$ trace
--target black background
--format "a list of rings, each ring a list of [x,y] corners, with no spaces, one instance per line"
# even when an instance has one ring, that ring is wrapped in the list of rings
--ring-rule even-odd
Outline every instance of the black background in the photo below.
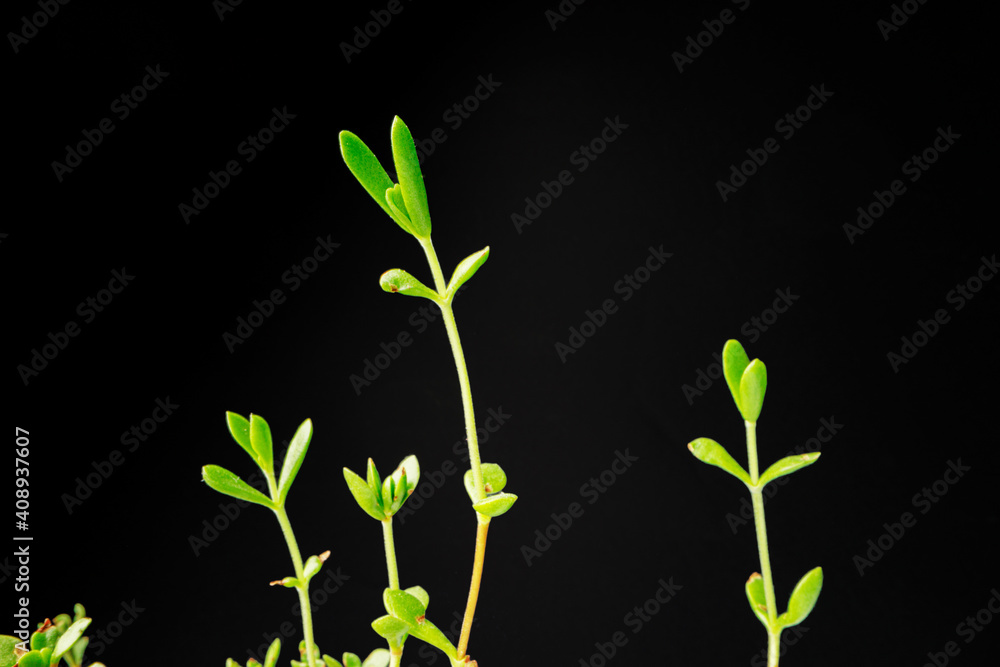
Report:
[[[546,12],[558,4],[461,6],[409,2],[348,62],[343,49],[386,5],[245,2],[223,14],[209,1],[194,3],[69,3],[15,51],[9,41],[8,203],[0,249],[6,293],[7,424],[30,430],[31,508],[31,535],[30,611],[35,621],[86,604],[93,638],[132,603],[143,610],[97,657],[108,664],[242,661],[293,616],[294,593],[266,584],[292,571],[275,519],[257,506],[220,518],[226,500],[200,483],[200,466],[213,462],[248,477],[253,465],[225,433],[224,411],[263,414],[280,442],[311,416],[316,434],[287,506],[304,554],[333,550],[325,568],[349,577],[316,611],[316,638],[325,653],[366,653],[382,644],[368,624],[380,614],[385,572],[379,526],[353,505],[340,471],[374,457],[384,475],[406,454],[418,454],[427,480],[449,462],[465,468],[452,446],[464,438],[458,387],[441,321],[421,332],[410,318],[423,302],[379,291],[378,274],[398,265],[430,281],[420,247],[379,210],[342,164],[336,135],[349,128],[367,142],[391,171],[389,129],[397,113],[422,141],[440,127],[447,137],[422,163],[444,272],[487,243],[492,256],[455,303],[481,426],[492,408],[510,415],[482,446],[484,460],[502,463],[520,502],[493,523],[471,654],[483,665],[601,665],[596,646],[622,630],[628,641],[607,664],[760,664],[766,636],[747,608],[742,583],[759,568],[751,526],[729,527],[747,491],[731,478],[692,459],[684,444],[711,435],[745,462],[740,418],[720,380],[699,395],[686,394],[730,337],[767,363],[771,381],[759,429],[762,466],[807,443],[827,419],[841,425],[818,464],[790,477],[767,510],[779,605],[807,569],[824,566],[825,592],[782,664],[923,664],[953,640],[960,651],[953,664],[984,664],[1000,633],[997,621],[970,637],[956,626],[985,607],[996,588],[995,354],[997,281],[989,281],[959,310],[947,295],[995,255],[993,77],[985,65],[992,22],[979,9],[927,2],[885,39],[879,24],[895,11],[890,3],[827,3],[808,8],[760,3],[669,3],[653,15],[628,3],[588,1],[553,26]],[[476,523],[456,474],[396,530],[402,583],[431,591],[429,618],[445,628],[464,607]],[[771,136],[781,148],[724,202],[716,185]],[[187,223],[177,208],[234,158],[243,171]],[[288,298],[232,353],[222,338],[277,288]],[[843,227],[898,178],[907,188],[869,229],[850,241]],[[72,172],[57,178],[52,166],[107,116],[116,126]],[[894,369],[887,357],[941,308],[950,318],[912,359]],[[115,116],[111,102],[143,81],[146,66],[170,73],[124,120]],[[736,18],[681,72],[672,58],[726,9]],[[359,393],[350,381],[403,331],[414,341]],[[580,349],[561,358],[556,349],[608,298],[618,307]],[[511,221],[564,169],[575,179],[529,226]],[[295,116],[250,164],[237,147],[271,120],[275,108]],[[940,128],[960,136],[915,183],[902,166],[932,144]],[[318,237],[340,245],[296,291],[281,277],[316,249]],[[661,245],[672,257],[627,299],[615,286]],[[115,269],[135,277],[91,323],[76,308],[106,287]],[[179,407],[132,452],[120,439],[167,398]],[[19,371],[71,320],[82,329],[36,376]],[[774,124],[807,102],[813,85],[833,93],[790,138]],[[637,631],[625,616],[655,595],[662,579],[683,587]],[[623,123],[621,134],[581,172],[572,154],[599,136],[608,118]],[[908,510],[917,522],[860,574],[858,560]],[[575,501],[584,513],[532,560],[524,551]],[[597,496],[582,489],[625,451],[639,460]],[[116,449],[123,462],[80,503],[66,501]],[[913,502],[957,461],[970,469],[931,505]],[[457,124],[451,108],[475,93],[481,76],[500,84]],[[751,330],[776,299],[776,289],[799,297],[765,329]],[[21,30],[38,5],[19,1],[5,13],[5,32]],[[403,665],[446,664],[412,640]],[[3,586],[16,599],[10,555],[4,557]],[[230,524],[199,549],[191,540],[213,537],[204,522]],[[298,627],[280,661],[293,657]]]

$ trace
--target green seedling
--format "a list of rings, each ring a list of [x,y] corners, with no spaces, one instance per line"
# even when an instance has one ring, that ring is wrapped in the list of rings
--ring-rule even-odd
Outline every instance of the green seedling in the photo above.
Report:
[[[771,465],[762,475],[758,474],[756,427],[762,408],[767,384],[767,374],[765,364],[758,359],[750,361],[742,345],[737,340],[728,340],[724,347],[722,360],[725,378],[737,407],[744,420],[748,455],[749,473],[720,444],[708,438],[699,438],[688,444],[689,450],[701,461],[719,467],[745,484],[751,494],[761,572],[752,573],[745,585],[745,591],[751,610],[764,626],[768,636],[767,667],[778,667],[781,631],[804,621],[816,604],[823,582],[822,568],[816,567],[805,574],[794,588],[785,612],[778,615],[769,555],[763,497],[763,488],[770,482],[814,463],[820,456],[819,452],[786,457]]]
[[[218,492],[271,509],[277,518],[292,559],[294,574],[270,583],[296,589],[300,601],[304,638],[299,646],[300,660],[292,660],[292,667],[400,667],[404,643],[410,635],[443,651],[453,667],[477,665],[466,653],[482,577],[487,534],[491,519],[508,511],[518,496],[504,492],[507,476],[498,464],[481,462],[469,377],[452,306],[459,289],[474,275],[490,255],[488,246],[460,261],[447,283],[431,241],[431,223],[423,179],[411,133],[398,117],[393,123],[391,141],[398,183],[394,183],[365,144],[349,131],[340,133],[341,150],[348,168],[394,222],[417,239],[424,251],[433,274],[433,290],[405,271],[395,268],[381,275],[380,284],[384,291],[429,299],[440,308],[454,357],[460,385],[471,466],[463,478],[477,522],[475,558],[459,643],[457,647],[427,617],[429,594],[421,585],[401,589],[391,521],[417,485],[421,471],[416,456],[407,456],[384,481],[369,457],[365,479],[345,467],[343,471],[348,490],[362,510],[381,523],[389,583],[381,598],[386,614],[373,621],[372,628],[388,643],[388,649],[376,649],[363,661],[354,653],[344,653],[342,662],[320,652],[315,642],[308,589],[311,578],[317,574],[330,552],[314,555],[303,562],[285,507],[288,492],[303,462],[313,434],[312,421],[304,420],[292,439],[279,476],[275,475],[271,431],[266,421],[257,414],[247,418],[232,412],[226,413],[229,433],[260,469],[267,481],[267,496],[225,468],[208,464],[202,471],[204,481]],[[273,667],[280,651],[280,639],[268,648],[264,667]],[[231,658],[226,667],[242,667]],[[258,667],[252,659],[246,667]]]
[[[23,642],[12,636],[0,636],[0,667],[56,667],[62,661],[69,667],[81,667],[89,640],[83,633],[93,620],[87,617],[83,605],[78,603],[74,607],[74,617],[64,614],[57,615],[53,620],[45,619],[31,635],[26,649]],[[104,667],[103,663],[91,663],[89,667]]]

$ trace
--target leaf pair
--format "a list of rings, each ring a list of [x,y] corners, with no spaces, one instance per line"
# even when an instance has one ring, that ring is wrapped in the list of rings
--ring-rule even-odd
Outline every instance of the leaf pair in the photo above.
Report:
[[[283,505],[292,484],[302,464],[312,437],[313,429],[311,419],[306,419],[299,427],[292,439],[285,457],[279,478],[270,498],[248,484],[235,474],[220,466],[208,465],[203,467],[203,479],[210,487],[223,494],[261,505],[273,510]],[[251,414],[249,420],[234,412],[226,412],[227,424],[233,438],[257,464],[271,485],[274,480],[273,444],[270,428],[266,421],[258,415]]]
[[[804,621],[814,608],[820,594],[823,582],[823,573],[821,567],[816,567],[801,578],[794,588],[789,600],[787,611],[777,616],[775,630],[779,631],[785,628],[794,626]],[[747,599],[753,612],[765,627],[769,627],[769,621],[763,579],[760,574],[755,572],[748,580],[745,587]]]
[[[359,506],[372,517],[380,521],[390,518],[399,510],[416,487],[420,476],[420,468],[416,456],[411,455],[403,459],[393,474],[382,481],[372,459],[368,458],[367,477],[366,481],[345,466],[343,473],[349,489]]]
[[[750,490],[761,489],[770,482],[778,478],[792,473],[815,462],[820,456],[820,452],[789,456],[782,459],[771,465],[759,478],[756,485],[752,483],[748,473],[727,451],[722,445],[709,438],[699,438],[688,444],[688,449],[702,462],[719,467],[744,483]]]
[[[431,233],[431,223],[425,188],[414,141],[405,123],[397,116],[392,124],[391,138],[393,158],[399,183],[395,185],[375,155],[362,140],[349,131],[342,131],[339,136],[343,159],[352,173],[381,208],[403,229],[419,239],[428,239]]]
[[[461,286],[471,278],[485,262],[489,255],[489,245],[462,260],[456,267],[444,293],[441,294],[425,285],[405,270],[399,269],[392,269],[383,273],[380,279],[380,286],[385,292],[395,293],[426,298],[439,304],[451,301]]]
[[[458,650],[439,628],[426,619],[426,611],[429,604],[429,594],[421,587],[415,586],[404,590],[386,588],[383,595],[384,606],[388,614],[373,621],[372,626],[377,633],[388,641],[391,647],[396,648],[401,647],[407,636],[411,635],[440,649],[454,661]]]
[[[722,356],[724,375],[734,400],[744,419],[748,422],[757,422],[761,411],[766,390],[767,378],[766,367],[758,358],[751,362],[740,342],[731,339],[725,344]]]
[[[473,508],[479,513],[492,518],[507,513],[519,496],[501,492],[507,483],[507,476],[501,467],[494,463],[482,463],[481,468],[486,496],[477,501],[477,495],[474,482],[474,475],[471,469],[466,471],[463,479],[466,490],[473,503]]]

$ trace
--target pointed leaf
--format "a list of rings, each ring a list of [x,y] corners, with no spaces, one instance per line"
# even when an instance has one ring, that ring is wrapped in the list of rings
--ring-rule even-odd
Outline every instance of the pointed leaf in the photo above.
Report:
[[[387,515],[392,515],[392,507],[395,490],[395,480],[391,476],[384,479],[382,488],[381,499],[382,505]]]
[[[796,585],[790,597],[787,611],[779,616],[778,620],[782,627],[790,627],[798,624],[805,620],[814,607],[820,594],[823,582],[823,573],[821,567],[817,567],[805,574]]]
[[[227,426],[231,435],[236,442],[256,461],[257,456],[253,449],[250,439],[250,425],[248,420],[237,413],[231,412],[226,412]]]
[[[381,501],[362,478],[352,471],[345,467],[344,470],[344,476],[350,491],[358,504],[364,511],[374,518],[381,521],[386,518],[385,513],[382,507]]]
[[[740,392],[743,418],[749,422],[756,422],[759,417],[764,399],[767,381],[766,368],[762,361],[755,358],[744,371],[740,385]]]
[[[751,609],[761,623],[766,627],[768,626],[768,617],[763,580],[762,576],[758,573],[754,572],[747,581],[745,585],[746,595]]]
[[[737,408],[742,412],[742,405],[740,393],[740,384],[743,373],[750,361],[743,347],[738,341],[731,339],[725,343],[722,355],[724,376]]]
[[[212,488],[220,493],[261,505],[271,509],[275,508],[273,502],[263,494],[252,487],[236,475],[223,467],[212,465],[207,465],[202,468],[203,480]]]
[[[390,646],[397,647],[402,645],[409,631],[409,625],[403,621],[390,615],[386,615],[379,618],[372,622],[372,626],[376,633],[387,640]]]
[[[408,215],[402,193],[402,189],[399,184],[395,184],[386,190],[385,195],[386,202],[391,212],[394,219],[398,221],[403,228],[412,234],[413,232],[413,227]]]
[[[92,619],[88,618],[83,618],[73,623],[59,638],[55,646],[53,653],[53,659],[57,660],[63,656],[67,651],[69,651],[75,642],[82,637],[83,633],[90,624]]]
[[[390,217],[407,232],[413,234],[408,224],[396,218],[386,202],[386,190],[393,187],[393,182],[373,153],[362,140],[349,131],[341,131],[340,136],[340,142],[343,159],[352,173],[370,195]]]
[[[799,454],[783,458],[771,465],[761,476],[758,481],[758,487],[762,488],[768,483],[778,478],[792,473],[815,462],[820,456],[821,452]]]
[[[408,587],[405,592],[416,598],[421,603],[424,608],[425,612],[427,607],[429,606],[429,595],[426,590],[419,586]]]
[[[489,246],[463,259],[456,267],[448,284],[446,292],[446,296],[454,295],[460,287],[472,277],[485,262],[488,258],[490,249]]]
[[[435,624],[425,619],[424,621],[415,626],[410,626],[410,635],[428,643],[443,651],[452,659],[456,656],[457,650],[454,645]]]
[[[409,130],[402,120],[397,116],[394,120],[391,135],[392,151],[398,179],[402,189],[402,194],[414,234],[418,237],[427,238],[431,235],[431,222],[423,178],[414,141]]]
[[[417,279],[404,270],[398,269],[390,269],[382,274],[380,278],[380,286],[384,291],[392,293],[399,293],[410,296],[424,297],[436,302],[440,299],[437,292],[427,287]]]
[[[505,473],[499,465],[494,463],[481,463],[481,470],[486,494],[497,493],[503,490],[507,482],[507,478]],[[473,471],[470,469],[466,471],[463,479],[467,493],[472,501],[475,502],[474,478]]]
[[[360,658],[356,654],[345,652],[342,657],[343,659],[343,667],[363,667]]]
[[[391,654],[387,649],[379,648],[372,651],[364,661],[361,667],[387,667],[390,663]]]
[[[275,667],[275,666],[280,654],[281,642],[280,638],[275,638],[273,642],[270,645],[266,653],[263,667]]]
[[[420,623],[426,612],[426,606],[415,596],[402,590],[386,588],[383,595],[383,600],[386,611],[392,616],[412,625]]]
[[[279,504],[283,503],[294,480],[302,464],[309,446],[313,432],[313,426],[310,419],[306,419],[299,427],[293,437],[285,456],[279,480],[278,499]]]
[[[373,461],[370,457],[368,460],[367,473],[367,483],[373,494],[380,493],[381,485],[381,478]]]
[[[253,450],[256,452],[258,463],[263,470],[273,475],[274,468],[273,461],[273,447],[271,433],[269,426],[265,420],[259,415],[250,414],[250,439]]]
[[[317,574],[321,568],[324,561],[326,561],[330,554],[329,550],[317,556],[315,555],[308,558],[304,566],[304,576],[307,581]]]
[[[395,514],[401,507],[409,495],[410,491],[407,487],[407,482],[405,470],[403,470],[399,479],[392,477],[392,498],[390,514]]]
[[[708,438],[699,438],[688,444],[688,449],[701,461],[721,468],[749,486],[751,481],[749,475],[742,467],[726,450],[722,445]]]
[[[497,517],[507,512],[518,498],[516,495],[502,492],[490,495],[477,502],[473,503],[473,508],[479,513],[489,517]]]
[[[327,667],[343,667],[342,663],[331,656],[327,655],[324,655],[322,660],[324,665]]]

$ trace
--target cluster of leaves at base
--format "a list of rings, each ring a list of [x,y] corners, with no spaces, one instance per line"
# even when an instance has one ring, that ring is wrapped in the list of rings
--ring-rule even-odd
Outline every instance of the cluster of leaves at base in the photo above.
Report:
[[[19,639],[12,636],[0,636],[0,667],[55,667],[62,659],[70,667],[80,667],[83,663],[84,652],[90,640],[82,634],[92,621],[86,616],[84,607],[79,603],[74,606],[74,617],[64,614],[57,615],[54,620],[45,619],[32,634],[29,642],[30,650],[26,652],[18,649]],[[92,663],[91,667],[104,667],[102,663]]]
[[[314,658],[317,663],[321,663],[326,667],[386,667],[390,661],[389,651],[385,649],[375,649],[363,662],[356,654],[344,652],[341,662],[328,655],[322,655],[319,647],[314,645]],[[280,653],[281,639],[275,639],[269,647],[262,667],[275,667]],[[305,659],[306,646],[303,639],[299,645],[299,653],[303,660],[290,660],[292,667],[307,667],[308,663]],[[262,663],[251,657],[246,663],[246,667],[259,667]],[[229,658],[226,662],[226,667],[243,667],[239,662]]]

